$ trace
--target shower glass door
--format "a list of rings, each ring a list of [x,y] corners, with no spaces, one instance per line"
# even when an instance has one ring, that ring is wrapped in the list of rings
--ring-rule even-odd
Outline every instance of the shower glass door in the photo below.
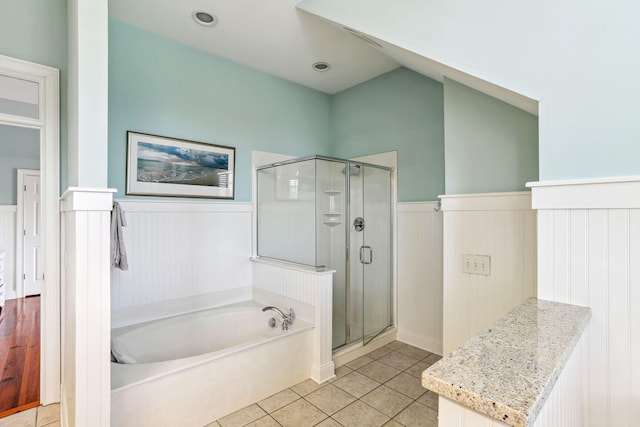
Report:
[[[351,166],[350,177],[350,293],[350,341],[363,340],[364,345],[391,325],[391,172],[387,169],[378,168],[368,165]]]
[[[363,237],[364,243],[359,255],[363,272],[363,340],[365,345],[391,325],[391,224],[391,171],[365,165],[362,167],[363,183],[363,209],[366,226]]]

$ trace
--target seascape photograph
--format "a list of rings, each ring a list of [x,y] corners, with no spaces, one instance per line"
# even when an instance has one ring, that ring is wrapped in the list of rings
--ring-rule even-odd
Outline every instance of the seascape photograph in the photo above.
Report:
[[[127,161],[126,194],[130,195],[234,199],[235,148],[214,144],[127,131]]]
[[[137,153],[137,182],[154,183],[183,184],[189,185],[210,186],[226,188],[228,184],[229,156],[225,154],[173,146],[156,144],[139,141]]]

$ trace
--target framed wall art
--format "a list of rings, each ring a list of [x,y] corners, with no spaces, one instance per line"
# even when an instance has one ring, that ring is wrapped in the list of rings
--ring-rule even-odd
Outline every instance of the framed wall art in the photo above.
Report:
[[[233,181],[235,162],[235,148],[205,143],[127,131],[127,165],[126,194],[135,195],[234,199]]]

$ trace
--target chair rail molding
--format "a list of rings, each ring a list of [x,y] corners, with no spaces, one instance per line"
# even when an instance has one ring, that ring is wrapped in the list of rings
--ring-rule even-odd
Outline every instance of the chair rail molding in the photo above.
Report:
[[[526,185],[532,189],[532,205],[534,209],[611,209],[615,208],[624,209],[640,208],[640,176],[626,176],[595,179],[532,182]]]

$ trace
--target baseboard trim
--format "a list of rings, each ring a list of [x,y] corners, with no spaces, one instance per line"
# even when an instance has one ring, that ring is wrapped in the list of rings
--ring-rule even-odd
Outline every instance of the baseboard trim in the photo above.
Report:
[[[348,347],[334,354],[333,359],[335,366],[339,367],[371,352],[383,346],[396,340],[397,331],[396,329],[392,329],[377,337],[365,346],[361,344]]]
[[[431,337],[425,337],[405,330],[399,329],[397,333],[397,340],[399,341],[439,355],[442,355],[442,347],[443,349],[442,341],[435,339]]]
[[[320,366],[313,364],[311,367],[311,373],[310,378],[316,382],[316,383],[321,384],[335,377],[335,366],[333,360]]]

